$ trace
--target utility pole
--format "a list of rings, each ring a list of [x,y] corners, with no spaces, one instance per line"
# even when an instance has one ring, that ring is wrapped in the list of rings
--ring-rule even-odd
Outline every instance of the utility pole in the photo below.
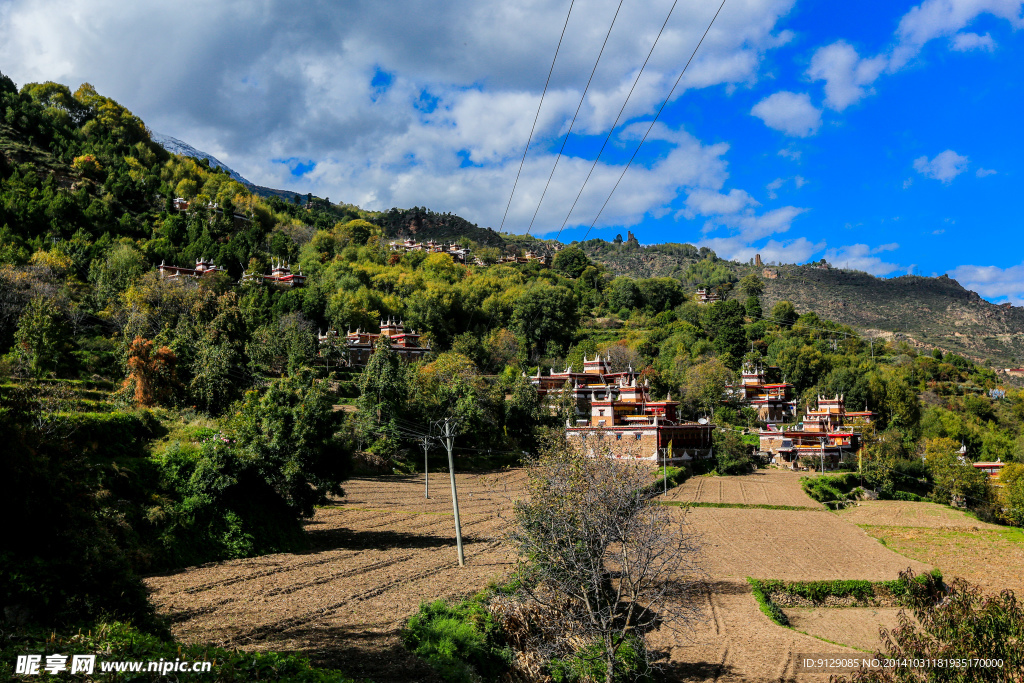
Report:
[[[424,436],[422,439],[422,443],[424,451],[425,473],[425,498],[429,500],[429,478],[428,459],[429,437]]]
[[[820,474],[824,474],[824,445],[827,437],[818,437],[821,445],[821,467]]]
[[[459,566],[464,566],[464,556],[456,485],[454,473],[453,455],[454,427],[451,422],[450,418],[446,418],[443,427],[444,429],[443,434],[448,455],[450,477],[456,534]]]

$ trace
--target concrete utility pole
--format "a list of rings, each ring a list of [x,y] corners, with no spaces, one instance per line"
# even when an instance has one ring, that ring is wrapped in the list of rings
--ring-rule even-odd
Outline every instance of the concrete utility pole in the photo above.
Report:
[[[464,566],[464,556],[461,532],[456,484],[454,474],[453,454],[454,428],[449,418],[446,418],[443,427],[444,429],[443,434],[448,455],[450,477],[456,534],[459,566]]]
[[[422,437],[422,443],[424,451],[425,471],[425,498],[429,499],[429,478],[428,459],[429,437]]]
[[[821,468],[820,473],[824,473],[824,446],[826,441],[826,437],[818,437],[821,445]]]

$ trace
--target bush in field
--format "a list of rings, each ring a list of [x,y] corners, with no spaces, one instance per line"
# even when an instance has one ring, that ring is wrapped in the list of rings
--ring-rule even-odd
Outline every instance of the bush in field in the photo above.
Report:
[[[1024,609],[1011,591],[1005,590],[998,595],[984,595],[979,588],[962,579],[954,579],[949,586],[944,585],[940,577],[925,575],[914,580],[913,573],[908,570],[900,576],[908,590],[903,599],[911,612],[901,611],[898,626],[891,630],[881,629],[883,648],[877,657],[928,660],[971,659],[1001,660],[1001,667],[922,668],[902,667],[858,672],[849,677],[838,677],[836,682],[875,683],[898,683],[924,681],[1016,681],[1024,667],[1024,650],[1020,646],[1024,633]]]
[[[748,474],[756,469],[756,462],[753,457],[751,448],[743,442],[742,438],[735,430],[726,430],[722,431],[716,430],[713,434],[714,453],[717,465],[717,472],[721,475],[733,475]]]
[[[665,506],[655,505],[647,489],[649,471],[620,462],[601,453],[591,458],[563,437],[554,437],[527,470],[530,500],[515,502],[515,525],[508,538],[524,559],[522,588],[527,600],[559,615],[557,627],[545,630],[535,647],[546,661],[584,660],[604,673],[605,683],[612,683],[628,658],[637,662],[634,672],[645,672],[649,666],[643,635],[664,625],[671,627],[697,619],[691,604],[702,583],[694,561],[698,551],[694,540]]]
[[[418,612],[410,618],[402,632],[402,639],[406,647],[432,665],[446,681],[469,683],[482,677],[486,680],[496,680],[508,669],[511,658],[511,650],[503,644],[502,632],[480,600],[472,599],[450,606],[442,600],[421,604]]]

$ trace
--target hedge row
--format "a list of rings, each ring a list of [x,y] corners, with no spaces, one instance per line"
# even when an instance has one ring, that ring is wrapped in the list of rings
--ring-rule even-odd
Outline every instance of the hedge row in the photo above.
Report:
[[[862,603],[876,597],[894,597],[898,599],[909,594],[909,584],[906,579],[900,578],[895,580],[874,582],[863,580],[834,580],[801,582],[797,581],[789,582],[778,580],[764,580],[748,579],[752,585],[757,584],[757,588],[767,597],[775,593],[782,593],[809,600],[815,604],[823,604],[830,597],[841,598],[853,598]],[[913,580],[922,584],[927,581],[928,574],[917,575]],[[941,582],[942,576],[940,570],[936,568],[929,574]]]

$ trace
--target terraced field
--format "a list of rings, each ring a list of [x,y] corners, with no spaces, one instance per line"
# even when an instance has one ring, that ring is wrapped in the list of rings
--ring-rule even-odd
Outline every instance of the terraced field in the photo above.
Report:
[[[512,560],[499,541],[504,523],[500,515],[510,507],[509,492],[521,489],[521,472],[457,476],[466,565],[458,568],[448,476],[431,475],[431,499],[425,500],[422,477],[390,477],[351,480],[346,486],[346,497],[335,506],[320,509],[307,526],[315,547],[308,554],[282,554],[207,565],[146,580],[159,611],[172,619],[174,634],[183,640],[256,650],[302,650],[315,660],[377,682],[434,680],[433,672],[403,650],[397,636],[401,626],[422,600],[463,597],[508,574]]]
[[[250,650],[302,650],[316,660],[377,682],[436,680],[433,673],[401,648],[398,629],[422,600],[465,597],[508,574],[513,558],[500,542],[514,496],[522,495],[525,478],[520,471],[457,476],[467,567],[457,567],[448,477],[431,475],[431,500],[424,499],[422,477],[357,478],[346,486],[346,497],[333,506],[319,510],[307,527],[316,547],[307,554],[283,554],[203,566],[146,580],[160,611],[171,617],[176,638]],[[845,650],[808,635],[774,625],[758,610],[745,576],[799,580],[843,578],[890,579],[909,565],[919,572],[931,568],[890,551],[853,524],[817,505],[800,490],[799,475],[781,471],[763,471],[744,477],[693,479],[668,495],[670,500],[798,506],[802,510],[772,510],[757,508],[672,508],[704,542],[702,561],[711,586],[704,607],[704,621],[680,633],[663,630],[651,642],[665,653],[665,680],[710,681],[825,681],[825,675],[797,674],[792,654]],[[850,631],[852,625],[825,623],[827,614],[807,617],[816,632]],[[866,614],[860,617],[855,645],[863,642],[882,620]]]

